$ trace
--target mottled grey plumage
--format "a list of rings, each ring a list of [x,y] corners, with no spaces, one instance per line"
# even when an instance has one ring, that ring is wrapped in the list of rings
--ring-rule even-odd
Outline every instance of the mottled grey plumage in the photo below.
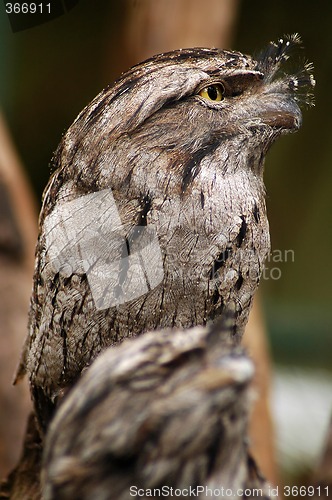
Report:
[[[237,52],[208,49],[187,49],[159,55],[129,70],[113,85],[104,90],[81,112],[60,143],[53,160],[55,171],[44,194],[28,335],[18,376],[28,372],[37,415],[42,427],[46,427],[56,398],[104,348],[151,329],[202,325],[220,315],[227,304],[234,303],[237,317],[234,337],[241,337],[270,245],[264,197],[263,166],[265,153],[280,134],[297,130],[302,122],[297,100],[308,101],[308,89],[314,84],[308,65],[296,76],[276,75],[288,52],[299,40],[294,36],[273,44],[256,60]],[[82,252],[100,250],[91,267],[98,262],[119,262],[118,282],[113,285],[121,295],[128,280],[128,264],[124,257],[139,247],[144,228],[152,230],[161,253],[155,272],[162,270],[163,280],[142,295],[113,307],[98,306],[92,295],[85,267],[77,261]],[[85,195],[102,192],[105,200],[114,199],[119,219],[111,212],[105,215],[101,204],[92,237],[86,237],[95,213]],[[219,102],[200,96],[201,88],[218,83],[223,91],[223,99]],[[71,226],[70,211],[75,200],[80,204]],[[54,264],[54,248],[62,245],[62,255]],[[104,224],[111,224],[113,232],[103,230]],[[60,217],[61,210],[67,210],[64,222]],[[145,266],[145,286],[149,287]],[[80,228],[86,218],[87,229]],[[97,292],[103,297],[105,290],[101,288]]]
[[[208,488],[213,491],[224,489],[223,497],[234,491],[232,498],[251,498],[250,495],[236,495],[239,490],[261,488],[265,493],[262,498],[270,498],[267,485],[257,473],[249,456],[245,442],[250,396],[249,385],[254,372],[252,363],[230,337],[231,322],[229,317],[225,323],[206,328],[163,330],[156,334],[152,332],[107,350],[91,365],[60,406],[49,428],[45,444],[42,478],[44,500],[79,498],[83,500],[127,500],[130,496],[130,486],[140,491],[140,498],[158,497],[157,493],[151,495],[154,489],[170,488],[177,489],[177,497],[184,498],[189,488]],[[209,498],[211,494],[204,495],[202,489],[198,489],[197,498]]]

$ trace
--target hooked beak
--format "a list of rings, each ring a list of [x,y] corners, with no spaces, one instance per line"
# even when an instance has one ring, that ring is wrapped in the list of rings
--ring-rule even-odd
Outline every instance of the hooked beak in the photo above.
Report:
[[[302,114],[300,109],[293,99],[289,99],[287,100],[283,99],[266,107],[266,109],[260,113],[260,118],[264,124],[276,129],[280,129],[287,132],[297,131],[300,127],[302,123]]]

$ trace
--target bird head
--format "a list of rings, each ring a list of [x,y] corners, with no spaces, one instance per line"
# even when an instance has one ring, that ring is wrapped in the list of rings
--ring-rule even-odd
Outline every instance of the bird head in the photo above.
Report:
[[[153,191],[151,170],[155,164],[154,178],[158,184],[159,158],[167,158],[168,172],[165,183],[161,182],[163,190],[170,185],[172,189],[179,187],[184,192],[201,170],[202,160],[206,157],[215,158],[221,169],[238,167],[227,159],[231,154],[235,155],[239,164],[247,164],[261,172],[264,156],[271,145],[281,134],[295,131],[301,126],[301,113],[299,105],[313,103],[311,91],[315,83],[311,64],[305,64],[294,74],[281,73],[290,54],[301,42],[299,35],[291,35],[270,43],[256,59],[238,52],[215,49],[197,48],[184,49],[157,55],[135,66],[121,76],[118,81],[101,92],[79,115],[64,138],[60,153],[66,157],[64,173],[74,167],[79,173],[79,182],[89,188],[90,192],[110,186],[110,179],[123,183],[134,169],[149,173],[150,187]],[[126,168],[119,168],[125,155],[127,162]],[[164,171],[161,175],[165,181]]]

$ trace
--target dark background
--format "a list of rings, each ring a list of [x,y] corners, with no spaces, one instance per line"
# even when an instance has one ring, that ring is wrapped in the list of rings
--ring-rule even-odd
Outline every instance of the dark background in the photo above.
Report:
[[[269,269],[277,267],[281,278],[264,280],[262,286],[263,302],[275,359],[280,362],[331,368],[332,338],[332,272],[330,261],[332,239],[331,228],[332,147],[330,125],[331,107],[330,82],[332,70],[332,4],[325,1],[302,0],[302,2],[252,0],[241,2],[232,47],[247,53],[257,53],[268,41],[279,38],[285,33],[300,33],[305,47],[302,58],[314,62],[316,81],[316,108],[304,112],[303,128],[295,135],[285,137],[278,141],[269,154],[266,164],[267,203],[272,235],[272,249],[284,254],[285,250],[293,250],[294,261],[268,263]],[[104,87],[127,69],[130,58],[122,30],[125,21],[127,3],[123,1],[81,0],[71,10],[57,18],[29,29],[13,32],[3,2],[0,6],[0,86],[1,107],[38,199],[50,175],[49,161],[62,135],[82,108]],[[202,12],[207,7],[202,1]]]

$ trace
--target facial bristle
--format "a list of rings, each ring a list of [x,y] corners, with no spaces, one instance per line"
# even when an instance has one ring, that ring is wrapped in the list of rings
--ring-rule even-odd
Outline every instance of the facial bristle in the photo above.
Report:
[[[302,42],[300,37],[297,33],[292,35],[288,35],[283,38],[280,38],[277,43],[273,42],[270,42],[270,48],[271,46],[270,54],[271,52],[271,57],[275,64],[288,60],[290,51],[297,46],[301,46]]]
[[[314,68],[312,63],[307,63],[303,64],[303,69],[296,74],[289,76],[289,81],[288,85],[290,90],[294,93],[294,97],[299,103],[308,105],[309,106],[314,106],[314,97],[312,91],[316,83],[314,78],[313,73]]]
[[[305,63],[303,69],[296,74],[290,77],[290,87],[294,90],[300,89],[301,87],[305,86],[309,86],[313,88],[315,87],[315,83],[316,83],[314,78],[313,73],[314,68],[312,63]]]
[[[283,89],[291,92],[294,98],[299,104],[311,106],[315,104],[312,90],[315,85],[315,80],[313,74],[313,64],[306,62],[297,60],[292,64],[293,70],[287,64],[289,72],[284,69],[284,65],[289,58],[294,49],[301,48],[302,42],[298,34],[292,35],[287,35],[275,42],[270,42],[266,49],[260,55],[257,59],[257,69],[263,73],[265,83],[273,83],[274,86],[279,84]]]
[[[266,49],[262,51],[258,58],[258,69],[264,73],[266,82],[267,81],[271,80],[282,63],[283,63],[289,59],[291,51],[296,47],[301,46],[302,42],[300,37],[297,33],[290,35],[286,35],[282,38],[281,38],[276,42],[270,42]]]

